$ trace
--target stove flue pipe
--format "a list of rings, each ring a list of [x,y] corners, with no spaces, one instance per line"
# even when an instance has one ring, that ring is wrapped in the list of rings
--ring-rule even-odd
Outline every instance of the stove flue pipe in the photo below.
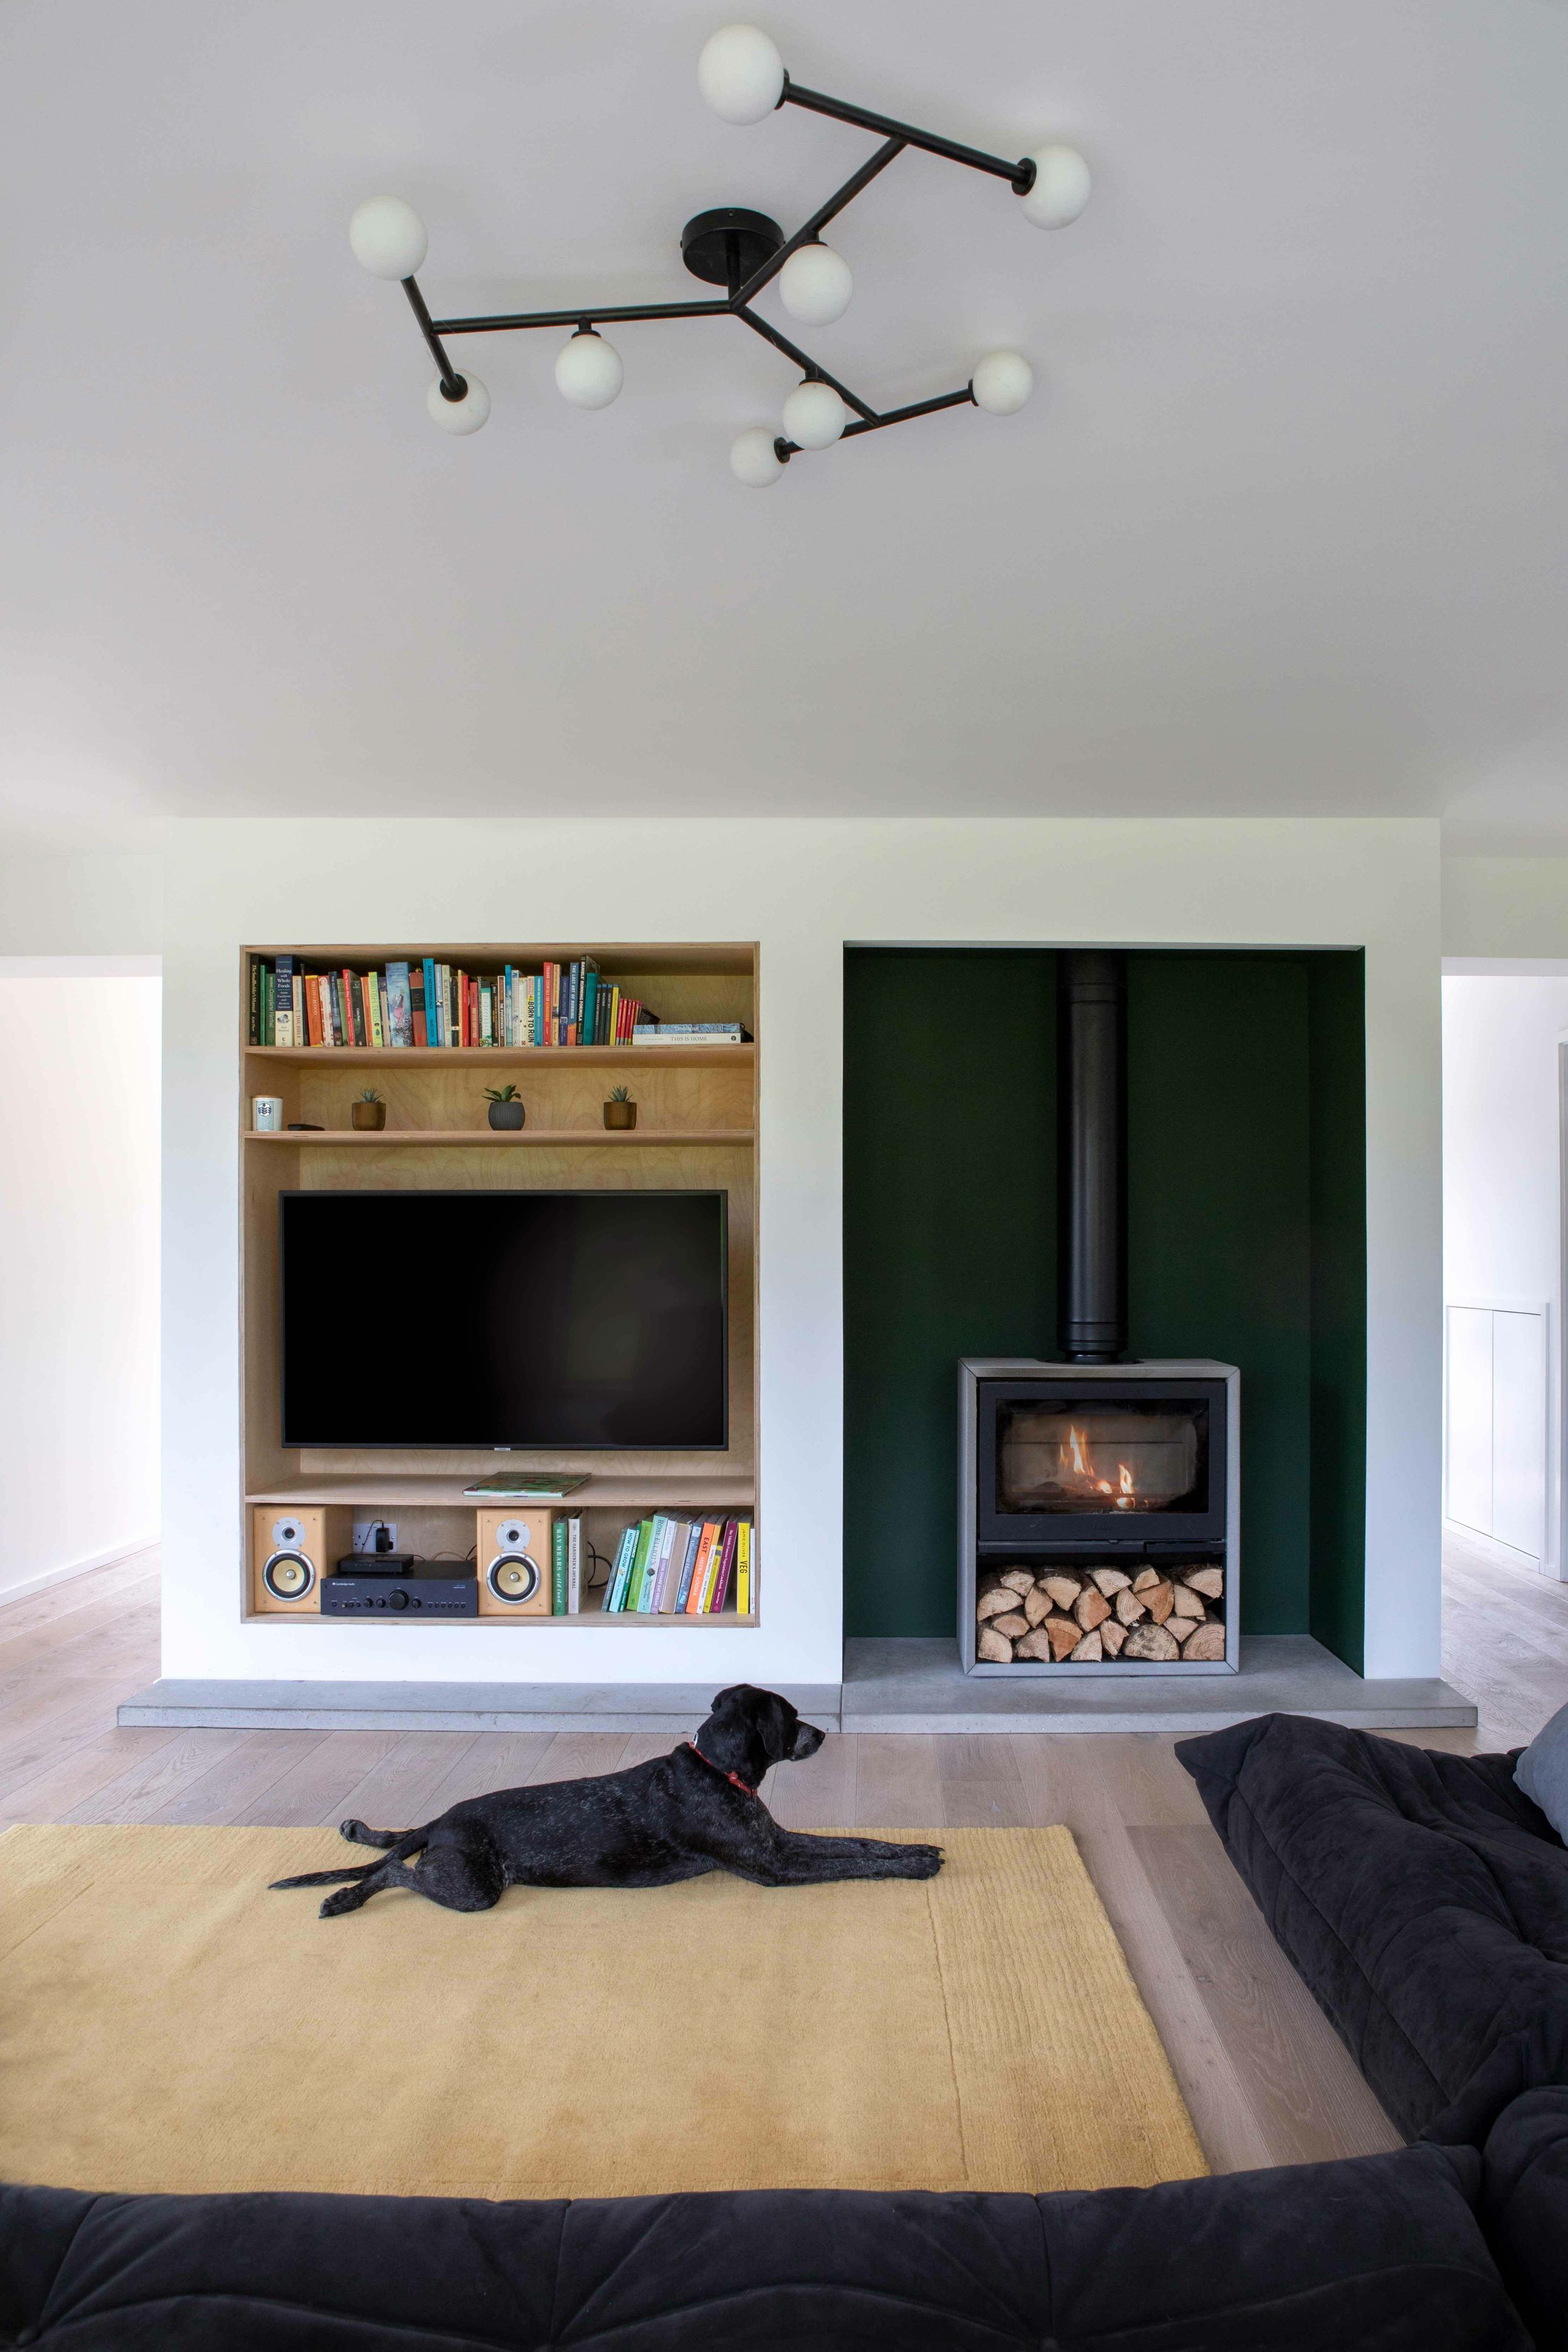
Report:
[[[1124,955],[1111,950],[1077,950],[1058,953],[1058,1344],[1063,1359],[1089,1364],[1118,1362],[1127,1352],[1126,1035],[1126,974]]]

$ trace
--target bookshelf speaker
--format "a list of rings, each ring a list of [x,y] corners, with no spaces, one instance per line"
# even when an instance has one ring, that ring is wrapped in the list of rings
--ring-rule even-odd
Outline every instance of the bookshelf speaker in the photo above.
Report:
[[[252,1507],[252,1606],[260,1614],[320,1614],[320,1586],[326,1558],[327,1512],[324,1507],[302,1507],[292,1511],[267,1504]]]
[[[534,1508],[524,1511],[483,1509],[478,1512],[479,1610],[481,1616],[549,1615],[551,1612],[551,1557],[552,1514]]]

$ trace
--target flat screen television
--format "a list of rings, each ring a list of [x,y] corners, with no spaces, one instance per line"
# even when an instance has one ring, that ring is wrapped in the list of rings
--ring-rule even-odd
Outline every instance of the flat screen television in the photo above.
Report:
[[[280,1194],[282,1444],[332,1448],[721,1449],[727,1444],[727,1196],[723,1192],[321,1191]]]

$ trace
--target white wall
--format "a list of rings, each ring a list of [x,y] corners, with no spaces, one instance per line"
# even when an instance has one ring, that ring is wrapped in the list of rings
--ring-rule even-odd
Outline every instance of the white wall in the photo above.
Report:
[[[1548,1305],[1549,1351],[1546,1565],[1561,1570],[1558,1502],[1562,1472],[1559,1318],[1562,1281],[1558,1045],[1568,1034],[1568,976],[1449,976],[1443,980],[1444,1287],[1446,1299]]]
[[[0,845],[0,955],[37,957],[156,955],[161,948],[163,919],[163,859],[156,851],[131,852],[85,851],[71,855],[5,845]]]
[[[1445,959],[1568,958],[1568,859],[1543,857],[1449,857],[1443,860],[1442,948]]]
[[[139,1547],[156,1538],[159,1523],[159,1257],[160,982],[153,977],[20,977],[12,961],[0,962],[0,1599]]]
[[[1440,1272],[1437,826],[1423,822],[846,822],[182,823],[170,829],[165,921],[165,1674],[187,1676],[836,1682],[840,1675],[842,1455],[841,1223],[842,951],[845,943],[1364,945],[1368,990],[1369,1440],[1367,1661],[1372,1675],[1435,1674],[1438,1632]],[[537,1641],[510,1626],[417,1627],[243,1622],[237,1372],[238,951],[244,941],[755,939],[761,942],[761,1487],[765,1622],[756,1631],[556,1628]]]

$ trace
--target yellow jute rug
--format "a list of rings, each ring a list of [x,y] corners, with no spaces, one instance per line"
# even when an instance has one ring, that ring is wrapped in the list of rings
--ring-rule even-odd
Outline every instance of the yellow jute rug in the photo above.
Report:
[[[302,1830],[17,1826],[0,1837],[0,2179],[108,2191],[298,2189],[537,2198],[773,2187],[1025,2190],[1149,2184],[1206,2170],[1189,2116],[1114,1935],[1067,1829],[876,1832],[942,1843],[948,1859],[938,1878],[763,1890],[721,1873],[661,1890],[509,1891],[490,1913],[456,1916],[405,1892],[383,1893],[354,1916],[319,1921],[320,1890],[269,1893],[270,1878],[354,1860],[334,1832]]]

